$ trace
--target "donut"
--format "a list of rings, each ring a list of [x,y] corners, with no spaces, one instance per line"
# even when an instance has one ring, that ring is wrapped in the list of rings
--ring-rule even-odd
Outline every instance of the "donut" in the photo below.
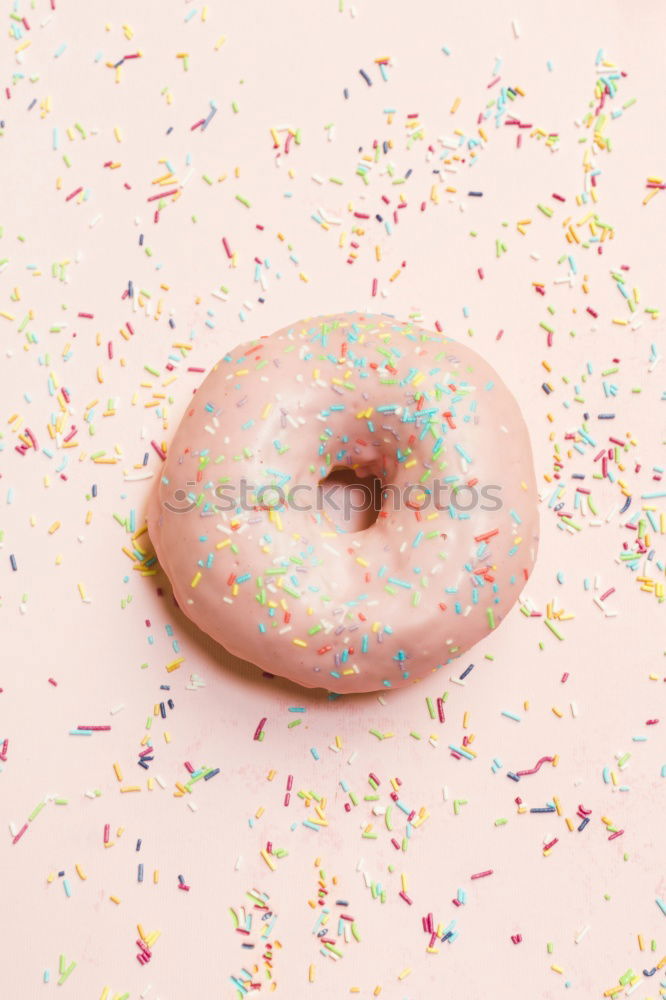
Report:
[[[211,370],[194,395],[175,434],[148,507],[148,532],[183,613],[235,656],[306,687],[320,687],[334,693],[358,693],[404,687],[442,669],[498,627],[516,601],[533,568],[538,544],[537,493],[528,431],[515,398],[490,365],[466,345],[389,316],[353,312],[306,319],[230,350]]]

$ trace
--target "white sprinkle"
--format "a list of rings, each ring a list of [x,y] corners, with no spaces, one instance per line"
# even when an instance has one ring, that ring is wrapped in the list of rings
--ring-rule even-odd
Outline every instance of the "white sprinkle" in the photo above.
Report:
[[[580,943],[588,932],[590,928],[588,924],[575,936],[574,940],[575,944]]]
[[[149,479],[153,477],[154,473],[149,471],[144,472],[132,474],[125,474],[123,478],[125,482],[143,481]]]

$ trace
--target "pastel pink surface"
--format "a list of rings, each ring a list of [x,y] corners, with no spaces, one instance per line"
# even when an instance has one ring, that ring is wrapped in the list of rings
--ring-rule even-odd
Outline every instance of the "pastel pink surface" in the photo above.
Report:
[[[436,995],[520,1000],[601,997],[630,966],[639,972],[664,954],[664,917],[654,902],[666,894],[663,860],[663,727],[645,721],[664,716],[663,609],[617,560],[627,533],[617,520],[570,535],[543,508],[539,560],[526,590],[536,609],[566,609],[575,617],[556,623],[565,641],[515,608],[501,629],[476,648],[465,686],[435,678],[394,694],[337,700],[265,677],[222,652],[174,607],[165,577],[142,577],[122,550],[133,538],[112,516],[142,518],[161,464],[149,443],[171,438],[202,376],[224,351],[305,315],[378,305],[402,319],[416,313],[471,344],[498,370],[528,418],[539,484],[553,472],[553,443],[580,424],[582,409],[618,411],[613,431],[635,435],[646,464],[663,465],[659,369],[649,372],[650,342],[663,351],[663,322],[647,320],[638,331],[611,323],[624,304],[608,271],[628,264],[643,303],[661,304],[665,196],[642,206],[646,176],[664,176],[662,3],[536,6],[523,0],[461,7],[358,0],[355,18],[332,2],[234,5],[184,23],[187,5],[95,2],[56,8],[25,9],[31,47],[4,36],[2,99],[3,257],[12,258],[1,278],[3,344],[2,560],[0,739],[10,738],[0,777],[3,888],[2,993],[29,1000],[55,988],[59,954],[78,963],[61,995],[98,998],[103,991],[168,1000],[235,993],[228,977],[248,962],[227,913],[254,886],[269,893],[277,914],[276,995],[340,1000],[356,985],[365,999],[381,984],[383,1000],[415,1000]],[[458,193],[423,212],[405,208],[377,263],[371,238],[352,267],[333,232],[311,221],[319,206],[351,228],[347,204],[375,209],[379,191],[414,202],[412,190],[379,176],[367,190],[355,173],[359,148],[394,137],[395,179],[414,166],[418,195],[429,201],[433,164],[425,159],[427,143],[460,127],[476,134],[497,56],[503,84],[523,87],[522,119],[562,138],[557,151],[487,123],[488,144],[472,169],[445,176]],[[609,129],[613,153],[600,155],[599,213],[617,228],[603,255],[573,251],[591,292],[553,283],[567,274],[562,219],[581,219],[581,119],[590,107],[599,47],[626,72],[621,99],[639,98]],[[362,938],[337,963],[322,957],[312,932],[317,858],[351,904]],[[17,455],[6,420],[19,411],[44,447],[56,403],[49,390],[49,371],[70,391],[82,452]],[[382,816],[373,816],[368,772],[381,778],[382,806],[395,776],[406,804],[430,813],[404,852],[393,847]],[[195,176],[154,226],[151,197],[168,158],[183,179],[191,152]],[[586,831],[570,833],[556,814],[517,814],[516,795],[532,808],[558,795],[566,817],[581,803],[594,811]],[[431,955],[419,920],[430,911],[444,923],[457,918],[460,937]],[[316,832],[301,823],[314,812],[296,794],[283,806],[287,775],[296,789],[326,797],[329,825]],[[171,794],[188,775],[183,762],[221,767],[221,774],[180,799]],[[301,127],[304,141],[276,164],[270,127]],[[167,785],[149,792],[137,756],[148,733],[156,743],[153,769]],[[162,933],[147,969],[135,961],[136,924]],[[426,126],[423,155],[406,151],[402,129],[411,112]],[[152,313],[134,312],[121,296],[129,278],[151,293]],[[49,794],[68,798],[68,806],[46,805],[15,846],[10,835]],[[252,260],[272,260],[270,292],[261,306]],[[514,786],[505,771],[531,767],[545,753],[560,758]],[[166,364],[174,342],[193,344],[171,385]],[[599,373],[613,367],[620,357],[619,397],[608,402]],[[446,723],[431,720],[424,700],[447,691]],[[290,852],[271,872],[259,853],[268,840]],[[603,783],[602,769],[633,753],[616,786]],[[213,97],[221,108],[206,132],[190,131]],[[554,191],[568,199],[554,220],[537,211]],[[465,734],[474,736],[475,762],[450,756]],[[86,723],[111,724],[112,731],[79,738],[68,730]],[[388,888],[386,904],[373,899],[359,868]],[[106,65],[140,48],[144,56],[123,65],[121,84]],[[147,452],[153,480],[126,480]],[[176,706],[164,722],[154,716],[154,704],[171,695]],[[113,762],[141,792],[120,794]],[[395,64],[385,85],[372,61],[386,56]],[[50,277],[53,262],[68,261],[69,284]],[[600,493],[604,518],[618,499],[605,483]],[[17,330],[29,309],[38,344]],[[608,618],[592,599],[613,586]],[[116,466],[91,463],[96,449],[118,457]],[[609,843],[602,815],[626,833]],[[97,398],[94,438],[82,417]],[[558,329],[548,354],[541,320]],[[239,258],[234,268],[219,243],[224,235]],[[311,176],[345,178],[343,188],[314,182]],[[343,780],[360,800],[348,815]],[[532,282],[547,284],[551,317]],[[657,996],[656,976],[633,995]],[[232,289],[228,303],[209,295],[222,284]],[[261,717],[268,717],[263,742],[251,739]],[[73,895],[68,899],[56,874],[66,869]],[[413,906],[397,897],[404,872]],[[458,909],[449,902],[461,886],[469,901]],[[116,332],[130,320],[136,335],[126,340]],[[497,259],[494,240],[504,238],[509,250]],[[370,297],[375,276],[388,296]],[[60,150],[52,151],[52,127],[60,129]],[[90,197],[64,199],[81,184]],[[390,132],[384,108],[399,109]],[[526,238],[514,223],[532,217]],[[66,455],[66,482],[54,472]],[[106,822],[115,846],[102,846]],[[175,53],[190,52],[187,72]],[[361,838],[369,822],[379,838]],[[560,838],[547,858],[542,845]]]

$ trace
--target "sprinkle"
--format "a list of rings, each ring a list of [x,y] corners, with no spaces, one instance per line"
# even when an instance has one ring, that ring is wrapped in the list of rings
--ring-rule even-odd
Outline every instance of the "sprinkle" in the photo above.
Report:
[[[501,713],[502,716],[512,719],[514,721],[519,722],[521,721],[520,717],[514,713],[507,710],[502,710]]]

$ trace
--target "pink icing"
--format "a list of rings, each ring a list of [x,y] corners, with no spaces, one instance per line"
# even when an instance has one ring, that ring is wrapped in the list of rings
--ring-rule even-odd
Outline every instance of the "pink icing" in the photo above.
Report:
[[[513,605],[532,569],[538,542],[537,496],[528,433],[516,401],[491,366],[468,347],[437,334],[383,316],[348,313],[304,320],[229,352],[207,375],[177,430],[150,505],[148,522],[151,539],[183,612],[236,656],[305,686],[346,693],[401,687],[442,668],[498,626]],[[343,497],[359,499],[374,476],[388,489],[380,513],[358,510],[345,519]],[[324,483],[323,502],[316,503],[317,485],[334,469],[347,466]],[[301,487],[288,503],[269,509],[294,486]],[[241,479],[248,485],[243,509],[226,509],[241,502]],[[271,485],[283,492],[249,493]]]

